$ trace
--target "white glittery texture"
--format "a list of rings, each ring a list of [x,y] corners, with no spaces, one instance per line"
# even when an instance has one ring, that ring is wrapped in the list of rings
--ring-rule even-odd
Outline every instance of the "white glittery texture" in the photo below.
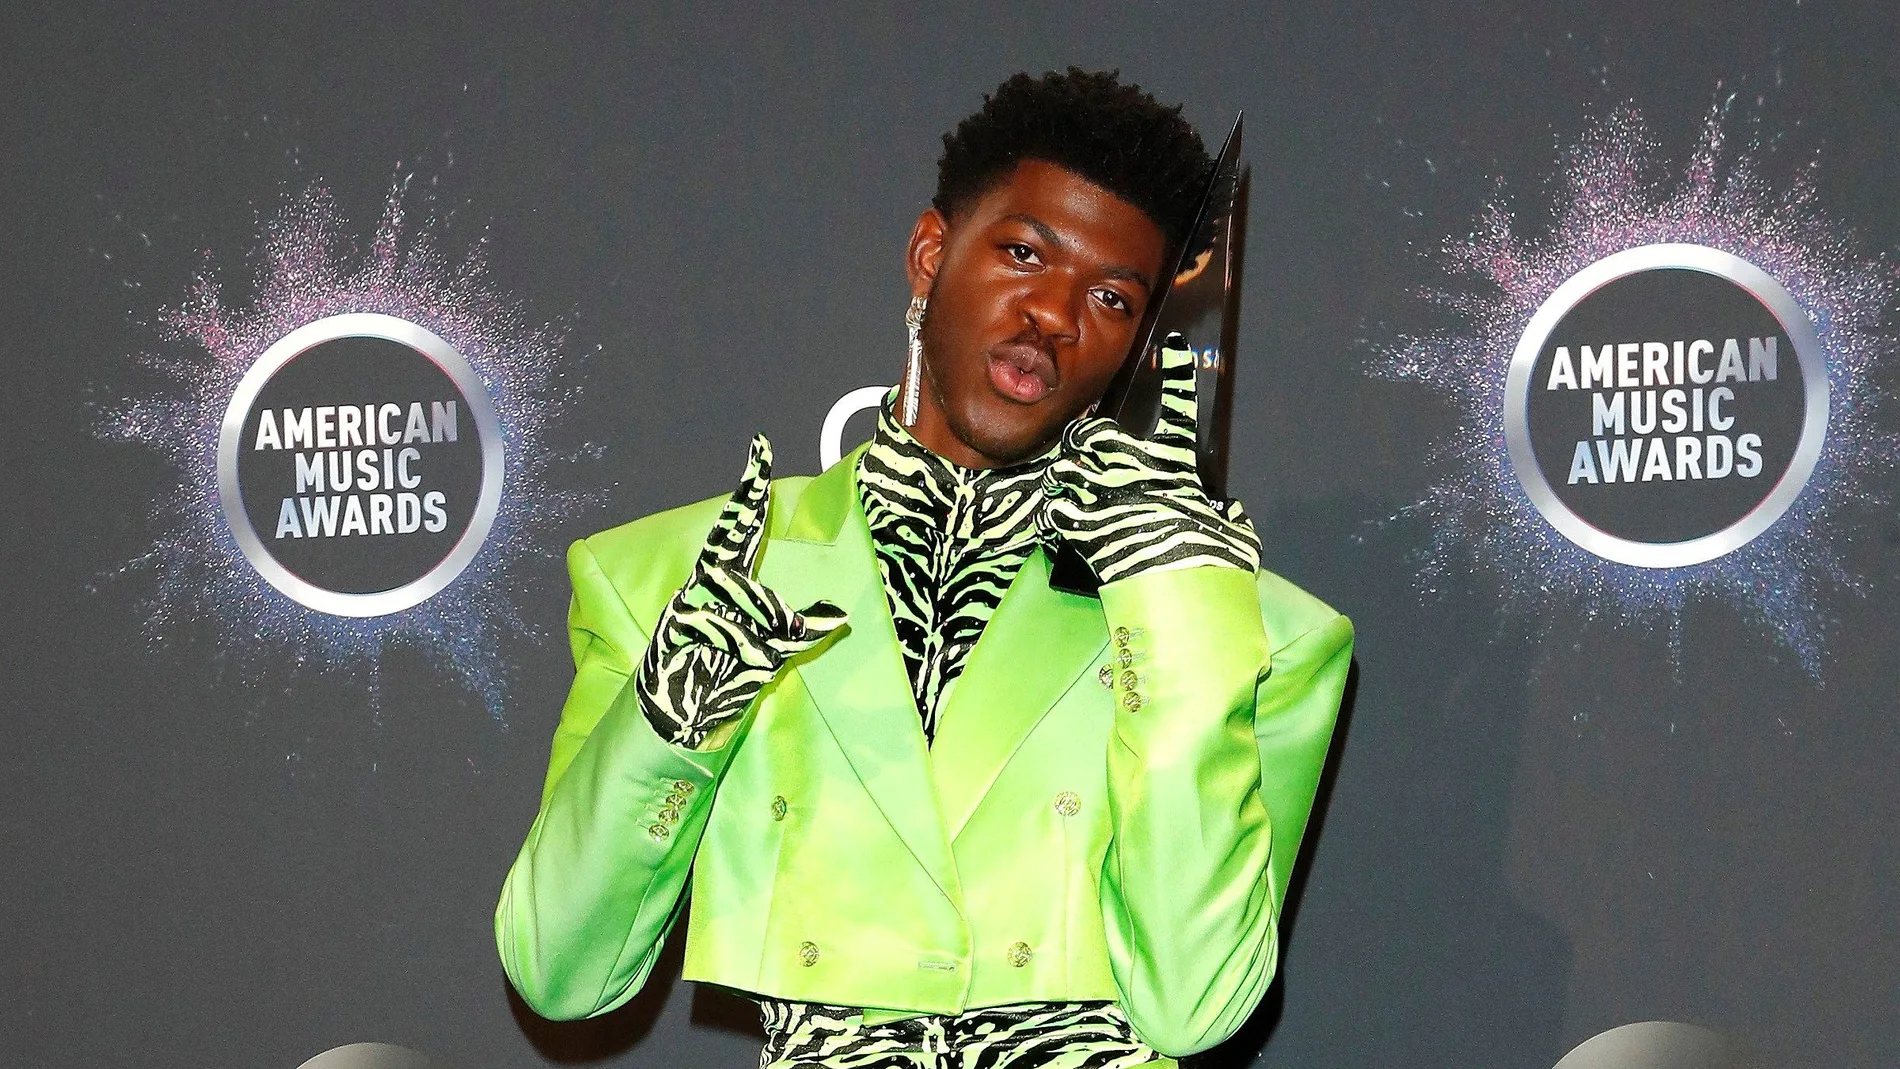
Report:
[[[502,659],[503,638],[531,633],[516,604],[515,564],[550,553],[540,536],[587,501],[549,488],[543,433],[573,389],[559,381],[560,337],[552,327],[528,325],[519,306],[498,294],[490,283],[479,243],[457,263],[445,258],[422,227],[406,229],[401,185],[392,189],[368,250],[356,250],[328,192],[318,185],[288,199],[261,232],[254,300],[240,307],[227,304],[210,259],[179,305],[160,310],[156,349],[137,358],[172,384],[164,395],[134,399],[103,413],[97,430],[102,437],[144,444],[169,462],[177,481],[152,506],[153,547],[116,573],[123,580],[149,575],[156,588],[146,603],[145,629],[154,643],[172,637],[182,623],[210,624],[222,648],[242,663],[285,657],[295,670],[326,670],[362,681],[371,709],[380,710],[380,665],[390,643],[406,643],[425,652],[480,696],[492,716],[503,719],[508,670]],[[316,319],[348,312],[379,312],[422,325],[448,341],[482,377],[501,420],[507,463],[499,512],[481,550],[454,582],[429,600],[399,613],[359,620],[306,609],[265,583],[232,539],[219,505],[215,464],[220,422],[241,376],[272,342]]]
[[[1824,592],[1859,587],[1841,560],[1847,511],[1881,505],[1880,477],[1894,466],[1896,436],[1886,428],[1872,369],[1896,347],[1880,326],[1900,290],[1893,263],[1861,254],[1850,230],[1823,212],[1809,174],[1777,189],[1761,175],[1753,147],[1736,154],[1725,149],[1721,111],[1710,114],[1699,147],[1678,174],[1665,164],[1639,113],[1627,105],[1593,124],[1564,157],[1547,218],[1520,221],[1501,200],[1493,201],[1467,235],[1446,241],[1440,260],[1445,279],[1422,297],[1442,327],[1400,340],[1379,354],[1375,374],[1424,384],[1452,401],[1459,420],[1452,438],[1436,450],[1437,479],[1423,499],[1405,511],[1432,524],[1434,539],[1420,580],[1430,591],[1466,562],[1500,577],[1509,611],[1549,628],[1569,618],[1560,606],[1573,605],[1589,618],[1666,629],[1673,655],[1681,656],[1683,608],[1695,596],[1717,597],[1758,622],[1817,679],[1825,657]],[[1830,375],[1831,405],[1826,446],[1804,491],[1771,529],[1736,551],[1708,563],[1673,569],[1643,569],[1601,559],[1565,539],[1533,508],[1510,468],[1502,427],[1503,387],[1515,347],[1531,316],[1559,284],[1587,265],[1626,248],[1665,242],[1696,243],[1729,252],[1763,269],[1783,284],[1815,322]]]

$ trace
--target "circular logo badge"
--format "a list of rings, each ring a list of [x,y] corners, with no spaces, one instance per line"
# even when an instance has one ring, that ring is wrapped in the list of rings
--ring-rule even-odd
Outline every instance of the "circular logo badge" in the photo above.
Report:
[[[372,617],[410,608],[445,588],[477,554],[498,511],[503,480],[503,446],[499,419],[479,377],[449,343],[421,326],[388,315],[351,312],[301,326],[270,346],[239,383],[222,421],[218,454],[219,504],[245,557],[272,586],[308,608],[340,616]]]
[[[1821,453],[1828,415],[1828,374],[1814,326],[1779,282],[1737,256],[1695,244],[1658,244],[1627,250],[1598,261],[1566,280],[1536,312],[1516,349],[1507,379],[1504,414],[1506,440],[1514,472],[1535,507],[1566,538],[1599,557],[1639,567],[1668,568],[1701,563],[1734,551],[1767,530],[1799,496]]]
[[[1665,1021],[1650,1021],[1629,1024],[1610,1029],[1582,1043],[1558,1062],[1554,1069],[1758,1069],[1761,1064],[1751,1053],[1717,1033],[1695,1025]]]
[[[389,1044],[367,1042],[350,1044],[333,1048],[306,1061],[297,1069],[435,1069],[436,1063],[426,1055],[416,1050]]]

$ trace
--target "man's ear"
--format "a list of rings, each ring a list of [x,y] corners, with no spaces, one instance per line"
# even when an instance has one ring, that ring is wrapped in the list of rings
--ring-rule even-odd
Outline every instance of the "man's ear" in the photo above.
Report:
[[[927,296],[942,263],[949,227],[948,220],[934,207],[923,211],[915,224],[907,246],[906,259],[907,274],[914,296]]]

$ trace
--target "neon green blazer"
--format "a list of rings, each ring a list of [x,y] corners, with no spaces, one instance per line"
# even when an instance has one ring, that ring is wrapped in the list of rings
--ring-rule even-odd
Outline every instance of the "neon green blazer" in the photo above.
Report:
[[[495,918],[504,971],[528,1004],[548,1018],[580,1018],[616,1008],[640,989],[691,889],[685,977],[784,999],[868,1008],[877,1017],[1039,1001],[1115,1000],[1146,1043],[1171,1056],[1201,1050],[1229,1036],[1249,1015],[1275,973],[1277,914],[1311,806],[1348,669],[1353,634],[1348,620],[1279,577],[1211,567],[1147,573],[1104,586],[1099,600],[1053,592],[1040,550],[1022,567],[948,697],[933,746],[926,746],[858,497],[855,452],[819,476],[775,480],[758,577],[797,606],[825,597],[850,613],[845,631],[787,666],[740,720],[700,751],[675,747],[654,734],[627,684],[661,608],[683,582],[724,498],[660,513],[586,539],[571,548],[571,636],[577,671],[554,740],[541,809],[507,877]]]

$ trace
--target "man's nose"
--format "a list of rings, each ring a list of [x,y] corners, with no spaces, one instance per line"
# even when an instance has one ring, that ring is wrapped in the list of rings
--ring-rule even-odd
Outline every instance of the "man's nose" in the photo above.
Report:
[[[1022,313],[1044,337],[1069,341],[1076,340],[1081,312],[1080,302],[1086,297],[1085,288],[1076,280],[1059,271],[1049,271],[1038,277],[1025,293],[1020,303]]]

